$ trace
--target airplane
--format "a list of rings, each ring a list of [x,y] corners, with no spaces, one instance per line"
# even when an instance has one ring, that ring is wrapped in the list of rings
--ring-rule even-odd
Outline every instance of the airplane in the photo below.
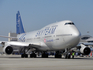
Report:
[[[68,54],[71,48],[75,47],[78,43],[79,43],[81,34],[78,29],[77,29],[75,25],[72,21],[68,20],[66,20],[50,24],[38,30],[30,32],[25,32],[22,22],[19,10],[16,15],[16,31],[17,37],[16,37],[0,36],[0,37],[9,38],[16,38],[19,40],[17,41],[2,41],[0,42],[3,46],[3,51],[7,54],[12,54],[14,50],[14,46],[15,47],[21,48],[19,49],[21,53],[22,51],[21,57],[24,58],[28,58],[28,56],[27,52],[30,50],[32,50],[32,53],[30,55],[31,58],[36,58],[37,56],[36,52],[41,53],[42,58],[48,58],[48,56],[47,52],[49,51],[53,51],[57,52],[55,54],[55,58],[62,58],[62,56],[60,52],[61,51],[65,51],[62,53],[66,53],[64,54],[66,59],[71,57],[68,56]],[[86,46],[82,44],[81,43],[80,52],[85,54],[86,55],[90,53],[90,48],[89,48]]]

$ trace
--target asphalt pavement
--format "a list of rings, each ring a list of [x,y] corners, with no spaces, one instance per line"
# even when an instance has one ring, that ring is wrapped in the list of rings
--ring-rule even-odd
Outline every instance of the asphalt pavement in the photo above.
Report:
[[[52,56],[51,56],[48,58],[39,58],[41,57],[35,58],[21,58],[20,55],[0,55],[0,70],[93,70],[93,57],[76,57],[73,59],[69,59],[59,58],[55,58]]]

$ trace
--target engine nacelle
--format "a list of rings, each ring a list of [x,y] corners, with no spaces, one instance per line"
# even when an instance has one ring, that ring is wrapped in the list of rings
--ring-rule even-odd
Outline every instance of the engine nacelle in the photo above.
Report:
[[[7,54],[12,54],[13,50],[14,49],[10,46],[7,46],[3,48],[3,52],[5,52]]]
[[[80,52],[85,55],[86,55],[90,54],[91,50],[90,48],[82,44],[81,45]]]

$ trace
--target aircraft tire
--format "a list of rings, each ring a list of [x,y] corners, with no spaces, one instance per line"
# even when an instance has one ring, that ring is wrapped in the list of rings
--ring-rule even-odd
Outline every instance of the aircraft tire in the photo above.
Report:
[[[21,54],[21,58],[24,58],[24,54]]]
[[[57,55],[57,54],[55,54],[55,58],[59,57]]]
[[[68,55],[68,59],[72,58],[71,57],[71,55]]]
[[[28,54],[25,54],[25,58],[28,58]]]
[[[42,54],[42,58],[48,58],[48,54]]]
[[[34,58],[36,58],[36,54],[34,54]]]
[[[36,54],[34,53],[32,54],[30,54],[30,58],[36,58]]]
[[[67,59],[67,53],[65,56],[65,59]]]
[[[32,54],[30,54],[30,58],[32,58]]]
[[[22,53],[21,58],[28,58],[28,54],[23,54]]]
[[[63,57],[59,54],[55,54],[55,58],[61,58]]]

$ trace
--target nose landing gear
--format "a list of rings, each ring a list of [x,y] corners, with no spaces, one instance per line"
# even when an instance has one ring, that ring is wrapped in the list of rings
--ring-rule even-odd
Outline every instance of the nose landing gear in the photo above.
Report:
[[[72,55],[73,60],[74,58],[74,52],[72,52],[68,51],[68,47],[66,50],[65,48],[65,52],[64,55],[65,59],[70,59]]]

